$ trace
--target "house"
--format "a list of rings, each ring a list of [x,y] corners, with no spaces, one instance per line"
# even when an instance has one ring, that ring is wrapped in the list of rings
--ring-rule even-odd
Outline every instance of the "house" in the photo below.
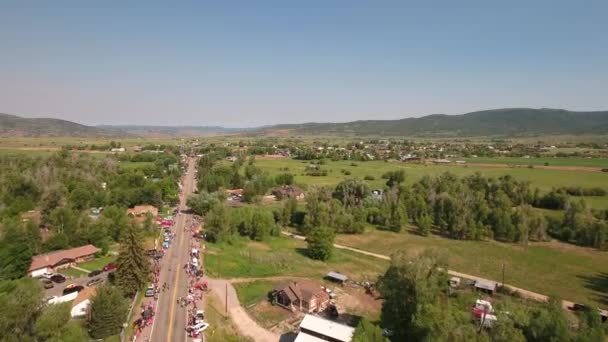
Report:
[[[438,164],[450,164],[451,162],[450,160],[446,159],[436,159],[432,161],[433,163]]]
[[[100,250],[91,244],[66,250],[61,250],[35,256],[32,258],[32,262],[28,270],[28,274],[33,277],[38,277],[45,273],[51,273],[58,269],[62,269],[78,263],[94,259],[95,254]]]
[[[355,328],[313,315],[307,314],[299,325],[299,332],[294,342],[320,342],[324,341],[337,342],[351,342],[355,331]]]
[[[297,281],[281,284],[274,288],[271,294],[277,304],[292,311],[296,311],[297,310],[309,313],[314,312],[319,312],[325,310],[330,303],[330,299],[328,294],[325,289],[318,283],[310,281]]]
[[[96,287],[88,287],[83,290],[77,293],[76,297],[72,303],[71,316],[73,318],[79,318],[87,316],[91,302],[91,298],[95,296],[96,292]]]
[[[485,292],[491,295],[496,291],[497,287],[497,283],[493,281],[487,280],[477,280],[474,285],[475,289]]]
[[[228,200],[237,201],[241,201],[243,198],[244,190],[239,188],[240,189],[231,189],[225,190],[226,195]]]
[[[147,214],[148,213],[155,217],[158,216],[158,210],[156,207],[149,205],[140,205],[132,208],[128,208],[127,211],[127,215],[130,216],[135,217],[139,217]]]
[[[279,200],[286,198],[293,198],[297,200],[303,200],[305,196],[304,191],[300,188],[296,186],[290,185],[285,185],[283,186],[274,188],[271,193]]]
[[[119,147],[121,148],[113,148],[112,147],[111,152],[125,152],[125,148],[123,147]]]

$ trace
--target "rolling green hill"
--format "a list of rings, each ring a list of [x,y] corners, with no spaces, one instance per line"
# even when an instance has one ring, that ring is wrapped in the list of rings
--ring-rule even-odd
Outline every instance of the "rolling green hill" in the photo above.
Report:
[[[369,120],[339,123],[311,123],[278,125],[269,127],[259,131],[267,134],[280,133],[298,134],[337,135],[417,136],[451,137],[464,136],[527,136],[573,134],[608,134],[608,111],[578,112],[555,109],[509,108],[473,112],[460,115],[451,115],[435,114],[417,118],[409,118],[397,120]]]
[[[0,113],[0,137],[123,137],[128,135],[123,132],[112,130],[107,130],[83,125],[69,121],[49,118],[24,118],[13,115]]]

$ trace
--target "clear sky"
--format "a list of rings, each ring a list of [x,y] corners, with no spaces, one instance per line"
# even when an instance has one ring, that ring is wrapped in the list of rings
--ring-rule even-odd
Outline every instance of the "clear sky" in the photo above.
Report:
[[[483,1],[341,1],[325,0],[287,1],[121,1],[1,0],[0,5],[0,112],[30,117],[56,117],[87,124],[142,124],[250,126],[279,123],[399,118],[437,113],[456,114],[477,110],[504,107],[545,107],[578,110],[608,110],[608,0],[538,1],[533,0]]]

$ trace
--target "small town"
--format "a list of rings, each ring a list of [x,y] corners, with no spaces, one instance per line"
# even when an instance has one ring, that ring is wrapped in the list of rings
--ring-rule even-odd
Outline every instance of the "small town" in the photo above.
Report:
[[[604,1],[368,1],[203,1],[153,2],[147,1],[0,1],[0,248],[0,342],[608,342],[608,19],[608,2]]]

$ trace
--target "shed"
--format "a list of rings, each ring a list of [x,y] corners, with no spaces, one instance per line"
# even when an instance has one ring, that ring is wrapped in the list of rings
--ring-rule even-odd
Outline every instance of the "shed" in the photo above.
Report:
[[[347,276],[337,272],[331,271],[325,276],[328,278],[332,280],[336,281],[340,283],[343,283],[348,280],[348,278]]]
[[[476,289],[480,290],[487,293],[492,294],[496,291],[497,285],[497,283],[493,281],[487,280],[477,280],[474,285]]]
[[[300,331],[294,342],[323,341],[346,342],[351,342],[355,329],[355,328],[342,324],[319,317],[307,314],[300,324]]]

